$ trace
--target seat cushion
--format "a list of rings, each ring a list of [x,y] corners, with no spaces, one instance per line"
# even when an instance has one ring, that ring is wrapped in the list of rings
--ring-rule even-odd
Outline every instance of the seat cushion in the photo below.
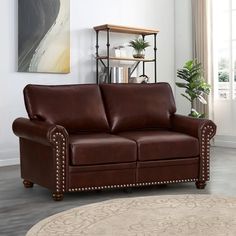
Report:
[[[174,132],[168,131],[163,131],[139,131],[127,132],[119,133],[119,136],[125,137],[130,139],[136,141],[138,148],[138,160],[145,161],[165,159],[194,157],[199,155],[199,144],[198,139],[188,135],[181,133]]]
[[[171,126],[170,116],[176,111],[175,103],[170,85],[166,83],[159,83],[155,84],[102,84],[100,85],[105,106],[112,132],[115,133],[124,131],[148,129],[153,128],[170,128]]]
[[[74,133],[83,131],[94,132],[100,131],[101,132],[105,132],[109,130],[109,127],[104,108],[99,85],[56,85],[52,86],[42,85],[27,85],[24,90],[25,105],[30,119],[36,119],[63,126],[66,128],[69,133]]]
[[[74,135],[70,135],[70,149],[71,165],[94,165],[99,164],[118,163],[135,162],[137,159],[137,149],[135,141],[126,138],[113,135],[105,133],[99,133],[95,134],[88,134]]]

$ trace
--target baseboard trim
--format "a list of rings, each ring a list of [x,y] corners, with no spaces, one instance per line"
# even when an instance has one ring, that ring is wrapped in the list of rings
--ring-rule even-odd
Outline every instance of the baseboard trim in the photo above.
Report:
[[[19,165],[20,163],[20,162],[19,158],[16,158],[12,159],[0,160],[0,167],[7,166],[15,165]]]
[[[213,146],[216,146],[230,148],[236,148],[236,138],[235,136],[231,136],[217,135],[214,139]]]
[[[217,140],[219,141],[215,140],[214,143],[213,147],[214,146],[222,147],[231,148],[236,148],[236,142],[227,141]]]

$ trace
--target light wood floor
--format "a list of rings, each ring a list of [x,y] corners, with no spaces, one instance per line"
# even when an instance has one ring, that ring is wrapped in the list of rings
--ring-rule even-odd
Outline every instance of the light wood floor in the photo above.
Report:
[[[58,202],[54,202],[51,197],[51,193],[46,189],[36,185],[31,189],[25,189],[22,184],[22,181],[20,177],[20,170],[19,166],[4,167],[0,168],[0,236],[18,236],[25,235],[28,230],[37,222],[53,214],[72,208],[91,203],[99,202],[110,199],[118,198],[144,196],[159,195],[186,194],[210,194],[236,196],[236,149],[221,148],[215,147],[211,151],[211,180],[208,184],[205,190],[197,190],[194,183],[176,184],[172,184],[162,187],[153,186],[151,187],[135,188],[132,193],[125,193],[121,190],[113,190],[97,192],[70,193],[65,195],[64,201]]]

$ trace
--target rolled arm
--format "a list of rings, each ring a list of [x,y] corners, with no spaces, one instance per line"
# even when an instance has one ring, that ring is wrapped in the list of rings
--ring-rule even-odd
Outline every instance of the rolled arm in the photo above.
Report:
[[[65,192],[68,187],[67,182],[67,177],[69,162],[68,154],[69,152],[68,143],[69,137],[67,132],[65,128],[61,126],[47,123],[47,122],[25,119],[27,118],[17,118],[13,123],[13,132],[22,139],[27,139],[37,143],[49,146],[52,150],[52,157],[44,163],[44,160],[40,166],[43,171],[50,174],[53,172],[55,176],[54,182],[50,179],[45,186],[51,189],[58,194]],[[42,180],[41,172],[37,171],[31,171],[39,168],[35,163],[36,158],[36,164],[40,162],[41,158],[36,155],[33,159],[31,156],[32,152],[26,152],[23,156],[21,153],[21,166],[30,166],[30,170],[26,168],[22,168],[22,176],[26,176],[32,181],[37,180]],[[20,142],[22,150],[27,148],[27,146],[24,146],[24,142]],[[51,162],[51,166],[47,164]],[[43,185],[45,183],[42,181]]]
[[[210,139],[215,136],[216,130],[216,126],[211,120],[207,119],[194,118],[192,117],[175,114],[175,115],[172,116],[172,129],[175,131],[185,133],[200,139],[202,137],[203,133]]]
[[[200,186],[205,186],[205,181],[208,181],[210,177],[210,171],[209,173],[210,167],[210,139],[215,135],[216,131],[216,125],[210,120],[206,119],[202,119],[184,116],[175,114],[172,118],[172,129],[175,131],[188,134],[197,138],[198,138],[199,142],[199,157],[200,155],[199,164],[199,173],[197,185]]]
[[[21,138],[29,139],[30,140],[40,143],[44,144],[49,145],[53,143],[53,134],[57,133],[58,132],[63,133],[64,137],[68,137],[67,131],[66,131],[64,127],[57,125],[47,123],[47,122],[32,120],[25,118],[17,118],[13,123],[12,128],[15,135]]]

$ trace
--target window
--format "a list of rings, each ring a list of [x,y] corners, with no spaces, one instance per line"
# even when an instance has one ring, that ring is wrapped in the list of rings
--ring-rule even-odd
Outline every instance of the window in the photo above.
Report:
[[[213,42],[214,74],[215,94],[215,98],[225,100],[236,99],[236,0],[212,0],[213,18]]]

